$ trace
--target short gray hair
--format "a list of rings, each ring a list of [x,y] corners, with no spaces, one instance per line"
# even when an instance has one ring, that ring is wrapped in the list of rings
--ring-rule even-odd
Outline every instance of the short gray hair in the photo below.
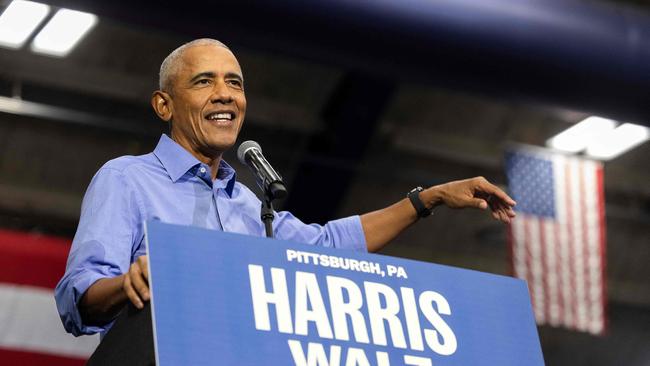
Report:
[[[229,49],[225,44],[217,40],[208,38],[201,38],[186,43],[180,46],[170,53],[163,61],[160,67],[159,78],[159,88],[161,91],[170,92],[173,84],[173,79],[177,72],[180,66],[180,62],[185,51],[189,48],[197,46],[213,45]]]

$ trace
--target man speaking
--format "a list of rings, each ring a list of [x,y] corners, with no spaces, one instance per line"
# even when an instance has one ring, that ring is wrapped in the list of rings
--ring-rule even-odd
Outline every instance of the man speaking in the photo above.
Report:
[[[160,69],[159,89],[153,93],[151,103],[156,114],[170,125],[170,137],[163,135],[152,153],[140,156],[124,156],[107,162],[94,176],[84,197],[79,224],[68,259],[66,271],[55,290],[57,307],[66,330],[76,335],[106,332],[114,318],[129,300],[139,309],[150,299],[143,223],[152,220],[258,236],[264,236],[265,228],[260,218],[260,201],[247,187],[236,181],[235,170],[222,159],[224,152],[233,147],[245,119],[246,103],[243,73],[234,54],[221,42],[210,39],[199,39],[183,45],[172,52],[163,62]],[[305,224],[288,212],[277,212],[273,221],[275,238],[315,245],[373,252],[380,249],[421,217],[427,216],[435,206],[443,204],[453,208],[490,208],[495,219],[508,223],[515,215],[512,209],[515,202],[501,190],[481,177],[411,191],[406,198],[386,208],[359,216],[354,216],[331,221],[324,225]],[[189,242],[186,250],[194,250]]]

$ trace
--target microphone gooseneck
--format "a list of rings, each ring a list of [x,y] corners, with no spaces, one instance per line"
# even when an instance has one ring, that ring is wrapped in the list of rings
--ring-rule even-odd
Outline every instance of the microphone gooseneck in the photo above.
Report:
[[[274,199],[286,197],[287,191],[281,176],[277,173],[263,155],[260,145],[254,141],[250,140],[242,143],[238,149],[237,153],[238,159],[241,163],[248,166],[255,177],[257,184],[262,191],[264,196],[260,213],[262,222],[264,223],[266,236],[270,238],[274,238],[273,226],[274,212],[272,203]]]
[[[251,139],[242,143],[239,147],[237,152],[238,160],[243,164],[249,167],[256,179],[257,184],[263,192],[271,201],[278,198],[284,198],[287,194],[287,190],[281,176],[275,170],[262,154],[262,150],[259,144]]]

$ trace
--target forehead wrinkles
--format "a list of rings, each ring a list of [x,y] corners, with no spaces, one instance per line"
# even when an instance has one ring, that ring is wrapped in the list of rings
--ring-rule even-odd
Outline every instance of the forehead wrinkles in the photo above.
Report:
[[[235,73],[243,78],[241,68],[234,54],[225,48],[216,48],[217,46],[197,46],[187,50],[182,56],[179,65],[178,73],[188,73],[183,77],[190,78],[201,72],[212,72],[216,74],[226,74]],[[213,47],[211,50],[207,47]]]
[[[226,72],[235,72],[243,79],[243,74],[238,61],[234,54],[225,46],[221,46],[214,44],[199,44],[192,45],[183,49],[176,55],[163,63],[163,65],[168,62],[167,66],[161,66],[161,70],[165,69],[165,73],[161,72],[160,88],[163,90],[173,94],[174,87],[178,82],[182,82],[179,77],[185,72],[196,73],[206,71],[217,71],[218,65],[223,63],[227,59],[231,62],[234,68],[231,70],[220,70]],[[194,67],[198,68],[202,60],[208,59],[212,56],[212,61],[205,62],[205,66],[200,66],[208,69],[198,70],[192,70]],[[199,47],[208,50],[203,52],[196,52]],[[224,52],[220,56],[218,52]]]

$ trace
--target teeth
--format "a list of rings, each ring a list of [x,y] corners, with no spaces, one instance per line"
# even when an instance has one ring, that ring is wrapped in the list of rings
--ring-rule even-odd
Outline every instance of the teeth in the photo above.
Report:
[[[211,120],[225,119],[230,120],[232,119],[232,114],[230,113],[217,113],[215,114],[211,114],[208,118]]]

